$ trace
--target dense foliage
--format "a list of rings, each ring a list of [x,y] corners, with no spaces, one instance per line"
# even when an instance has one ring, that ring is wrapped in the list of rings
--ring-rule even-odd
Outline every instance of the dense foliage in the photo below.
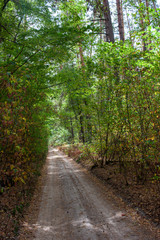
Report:
[[[48,1],[12,1],[2,1],[0,5],[0,48],[1,52],[0,67],[0,75],[1,79],[0,86],[0,103],[0,166],[0,192],[3,192],[16,184],[23,184],[29,181],[32,176],[37,173],[38,166],[45,157],[48,150],[48,139],[50,135],[50,126],[54,123],[50,119],[53,112],[51,94],[54,90],[56,66],[63,61],[67,59],[70,55],[69,51],[76,43],[80,35],[83,37],[85,29],[77,30],[76,26],[71,26],[65,19],[60,20],[60,17],[57,13],[55,16],[55,6]]]
[[[94,161],[103,166],[114,160],[119,165],[120,171],[124,170],[124,175],[126,175],[128,166],[132,165],[135,172],[135,178],[137,182],[148,179],[152,180],[159,180],[160,174],[160,167],[159,163],[160,159],[159,150],[160,143],[159,130],[159,102],[160,98],[159,91],[159,82],[160,78],[159,69],[160,57],[159,53],[160,48],[159,21],[159,9],[153,7],[153,2],[138,2],[140,3],[126,1],[125,6],[133,9],[133,16],[132,20],[136,27],[128,33],[128,38],[124,42],[119,40],[107,42],[103,41],[102,37],[97,36],[88,38],[88,44],[82,46],[77,44],[74,60],[65,62],[62,69],[57,75],[59,80],[64,79],[63,87],[59,96],[55,101],[59,118],[56,124],[57,125],[52,138],[53,144],[60,144],[65,141],[71,143],[81,142],[85,145],[88,152],[92,152]],[[61,139],[57,138],[56,132],[60,133]]]
[[[101,3],[96,1],[69,1],[57,2],[55,6],[51,1],[31,1],[23,0],[19,1],[3,0],[0,5],[0,48],[1,54],[0,65],[1,75],[0,136],[0,189],[1,193],[7,188],[18,183],[24,183],[36,172],[38,161],[44,157],[48,148],[48,139],[54,145],[66,142],[70,143],[81,142],[97,156],[97,162],[103,166],[109,161],[118,160],[120,168],[126,168],[128,162],[134,165],[137,181],[146,179],[147,169],[153,169],[154,179],[158,180],[160,176],[159,158],[160,140],[159,78],[160,49],[159,22],[159,11],[155,1],[123,1],[117,1],[117,8],[119,32],[112,25],[111,17],[107,17],[106,12],[110,10],[111,3],[105,0]],[[124,38],[124,31],[128,25],[129,30]],[[133,12],[132,18],[127,15],[126,8],[129,13]],[[116,9],[112,6],[114,13]],[[104,28],[106,32],[103,37]]]
[[[65,143],[70,144],[79,143],[82,153],[80,157],[90,158],[95,164],[103,167],[110,163],[118,165],[119,171],[123,173],[127,185],[130,168],[132,169],[135,183],[144,183],[146,179],[158,185],[160,178],[160,94],[159,90],[160,84],[160,35],[159,31],[160,25],[160,11],[156,0],[105,0],[101,1],[97,0],[52,1],[48,0],[1,0],[0,5],[0,194],[1,198],[0,211],[3,215],[4,222],[1,226],[0,233],[5,236],[11,228],[10,224],[6,225],[10,220],[15,229],[18,221],[14,219],[17,211],[21,212],[27,192],[26,187],[32,184],[39,172],[48,150],[48,145],[57,146]],[[9,199],[14,199],[14,205],[5,202]]]

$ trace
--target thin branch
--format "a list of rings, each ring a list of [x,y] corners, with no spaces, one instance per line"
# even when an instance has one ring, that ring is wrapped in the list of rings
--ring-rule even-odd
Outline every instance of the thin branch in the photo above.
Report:
[[[61,85],[69,81],[63,81],[65,82],[55,84],[48,86],[47,86],[43,88],[39,88],[40,90],[43,89],[51,88],[52,87]]]
[[[11,72],[11,76],[12,75],[19,69],[23,66],[34,56],[39,52],[44,52],[45,54],[46,51],[42,49],[37,50],[34,54],[33,54],[28,57],[24,62],[24,63],[19,66],[13,71]],[[55,42],[51,42],[47,45],[46,46],[49,46],[49,44],[55,45],[56,46],[60,44]],[[41,48],[45,48],[45,46],[41,46],[43,47]]]
[[[105,21],[105,19],[101,18],[97,19],[89,20],[91,21],[98,21],[102,20]]]
[[[16,32],[14,39],[14,41],[15,43],[19,32],[19,29],[23,19],[23,16],[22,16],[18,24],[18,29],[17,34]]]
[[[40,49],[38,50],[33,54],[26,59],[26,61],[24,61],[24,63],[19,66],[13,71],[12,70],[11,75],[12,75],[20,68],[25,65],[28,61],[29,60],[34,56],[40,51],[42,51]]]
[[[107,33],[102,33],[96,32],[98,33],[90,33],[93,34],[105,34]]]
[[[14,59],[14,61],[19,57],[22,52],[24,48],[24,44],[22,48],[20,51]]]
[[[13,36],[7,29],[7,28],[0,23],[0,25],[7,33],[13,37]]]

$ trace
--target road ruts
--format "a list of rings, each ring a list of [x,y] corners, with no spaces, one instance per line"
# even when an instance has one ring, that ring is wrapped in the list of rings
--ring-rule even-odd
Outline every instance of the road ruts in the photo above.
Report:
[[[37,230],[35,240],[153,240],[155,239],[150,232],[144,229],[139,224],[134,222],[131,217],[120,208],[118,202],[112,201],[107,195],[107,193],[104,187],[99,181],[95,181],[92,176],[88,173],[80,166],[71,159],[67,157],[62,153],[55,149],[50,149],[47,159],[48,165],[47,175],[45,180],[41,204],[40,207],[38,221],[36,225]]]

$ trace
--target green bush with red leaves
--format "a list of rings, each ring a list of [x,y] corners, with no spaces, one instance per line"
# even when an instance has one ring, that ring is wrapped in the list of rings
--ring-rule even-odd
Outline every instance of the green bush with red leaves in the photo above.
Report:
[[[38,161],[44,157],[47,151],[48,143],[48,135],[49,133],[47,125],[44,123],[48,115],[43,113],[47,108],[47,102],[45,94],[37,90],[37,81],[30,75],[26,75],[24,71],[20,76],[15,78],[9,74],[3,73],[3,69],[2,69],[0,89],[1,89],[0,102],[0,192],[3,193],[7,189],[16,184],[24,184],[36,171]]]

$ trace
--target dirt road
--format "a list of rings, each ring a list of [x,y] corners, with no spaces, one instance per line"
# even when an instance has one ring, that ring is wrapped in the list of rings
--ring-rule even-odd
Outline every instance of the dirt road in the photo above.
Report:
[[[55,149],[51,149],[48,155],[48,162],[49,162],[47,175],[43,193],[41,205],[38,219],[36,236],[35,240],[142,240],[153,240],[154,238],[149,231],[144,230],[140,225],[132,220],[131,216],[122,209],[120,207],[119,203],[109,198],[103,184],[96,180],[80,166],[71,159]]]

